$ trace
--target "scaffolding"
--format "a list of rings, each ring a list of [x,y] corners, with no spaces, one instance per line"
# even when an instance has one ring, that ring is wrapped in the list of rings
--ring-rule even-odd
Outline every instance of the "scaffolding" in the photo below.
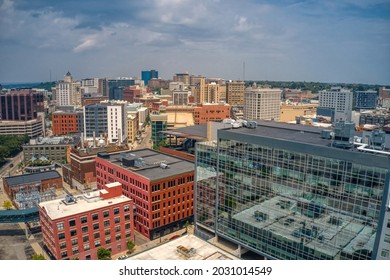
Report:
[[[56,197],[55,188],[53,187],[48,189],[47,191],[43,192],[40,191],[42,185],[38,184],[34,184],[36,185],[31,185],[27,186],[24,188],[20,188],[18,192],[15,193],[15,201],[18,209],[26,209],[34,207],[38,207],[38,204],[41,202],[51,200],[55,198]]]

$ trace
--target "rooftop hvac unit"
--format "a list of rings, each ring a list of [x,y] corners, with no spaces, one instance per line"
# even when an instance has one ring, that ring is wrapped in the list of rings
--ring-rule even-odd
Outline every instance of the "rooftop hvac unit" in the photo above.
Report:
[[[160,167],[163,169],[166,169],[170,167],[168,165],[164,163],[160,163]]]

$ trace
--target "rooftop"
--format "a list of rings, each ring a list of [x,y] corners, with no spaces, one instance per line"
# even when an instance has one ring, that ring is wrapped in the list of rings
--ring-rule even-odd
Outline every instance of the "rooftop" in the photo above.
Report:
[[[193,235],[185,235],[159,246],[128,258],[128,260],[237,260],[240,259],[207,242]]]
[[[117,154],[105,155],[101,156],[106,160],[122,168],[138,174],[152,181],[177,175],[194,171],[195,167],[193,162],[177,157],[157,151],[149,149],[141,149]]]
[[[109,205],[111,206],[122,203],[128,201],[132,200],[123,195],[108,199],[103,199],[99,196],[101,191],[97,191],[89,192],[78,196],[72,197],[70,203],[65,201],[70,197],[68,196],[54,200],[39,203],[40,207],[45,209],[49,217],[53,220],[65,217],[82,213],[94,210],[105,207]],[[102,190],[103,193],[108,191]]]
[[[33,183],[37,182],[41,182],[43,180],[53,179],[56,178],[61,178],[61,175],[56,171],[49,171],[45,172],[38,173],[19,175],[20,176],[5,177],[4,180],[7,181],[8,185],[11,187],[23,184]]]

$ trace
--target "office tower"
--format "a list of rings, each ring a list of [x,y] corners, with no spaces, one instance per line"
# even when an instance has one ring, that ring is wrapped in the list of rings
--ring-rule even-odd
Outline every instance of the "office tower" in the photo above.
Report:
[[[333,87],[329,90],[325,90],[319,91],[319,106],[317,110],[317,114],[319,115],[331,117],[333,122],[342,121],[351,121],[353,104],[353,92],[347,89],[339,87]]]
[[[126,106],[127,102],[116,101],[109,101],[107,102],[101,102],[100,104],[88,105],[84,107],[84,139],[91,139],[97,137],[104,138],[106,136],[108,143],[123,143],[127,141],[127,117]]]
[[[18,89],[16,90],[12,90],[3,94],[2,92],[0,95],[0,120],[5,121],[5,120],[16,121],[27,121],[37,119],[39,112],[44,112],[44,96],[42,92],[37,92],[31,89]]]
[[[101,190],[89,192],[83,194],[75,197],[68,195],[64,198],[39,203],[39,209],[40,223],[42,230],[43,243],[50,252],[54,259],[61,260],[77,259],[82,260],[98,260],[97,250],[101,247],[110,250],[112,255],[114,255],[127,250],[126,243],[130,240],[134,241],[133,201],[122,194],[122,187],[120,183],[114,182],[101,186]]]
[[[367,143],[354,135],[354,123],[338,123],[333,131],[311,127],[270,122],[248,122],[248,128],[218,130],[218,141],[197,143],[196,150],[196,163],[195,212],[196,228],[199,235],[209,238],[215,235],[222,240],[228,240],[236,244],[242,253],[248,250],[269,259],[389,259],[390,243],[390,200],[389,195],[390,173],[389,150],[378,150],[369,144],[375,142],[376,133]]]
[[[141,78],[144,82],[145,86],[147,86],[149,81],[149,80],[154,79],[158,79],[158,71],[156,70],[145,70],[141,72]]]
[[[198,103],[217,103],[221,101],[225,101],[226,99],[226,86],[227,85],[214,82],[210,82],[210,83],[205,79],[199,79],[199,83],[195,85],[194,89],[194,93],[196,100],[194,100]]]
[[[377,91],[371,90],[367,90],[365,91],[355,91],[353,94],[353,109],[358,109],[356,110],[363,109],[374,109],[377,107],[378,103],[378,95]]]
[[[185,223],[193,220],[193,195],[194,173],[194,163],[188,160],[183,159],[166,154],[159,151],[148,149],[140,149],[118,154],[99,154],[96,160],[97,188],[100,189],[108,182],[118,182],[122,184],[122,193],[133,200],[135,208],[134,229],[149,239],[155,239],[184,227]]]
[[[190,85],[190,77],[189,73],[177,73],[173,75],[173,82],[181,82],[186,86]]]
[[[245,85],[244,81],[228,81],[226,84],[226,101],[229,105],[242,107],[244,104],[244,99]]]
[[[250,120],[279,120],[280,116],[281,96],[281,89],[262,88],[258,88],[254,82],[254,85],[245,89],[244,106],[244,118]]]
[[[62,81],[58,81],[56,84],[55,96],[56,98],[56,105],[59,106],[66,106],[68,105],[81,106],[81,83],[78,81],[74,81],[72,76],[70,72],[67,72]]]

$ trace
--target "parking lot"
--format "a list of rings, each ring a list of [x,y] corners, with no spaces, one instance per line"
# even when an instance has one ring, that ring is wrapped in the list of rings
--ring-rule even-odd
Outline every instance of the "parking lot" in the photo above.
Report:
[[[19,224],[14,224],[9,223],[5,224],[0,224],[0,260],[29,260],[35,252],[30,244],[30,240],[26,236],[24,231],[20,228]]]

